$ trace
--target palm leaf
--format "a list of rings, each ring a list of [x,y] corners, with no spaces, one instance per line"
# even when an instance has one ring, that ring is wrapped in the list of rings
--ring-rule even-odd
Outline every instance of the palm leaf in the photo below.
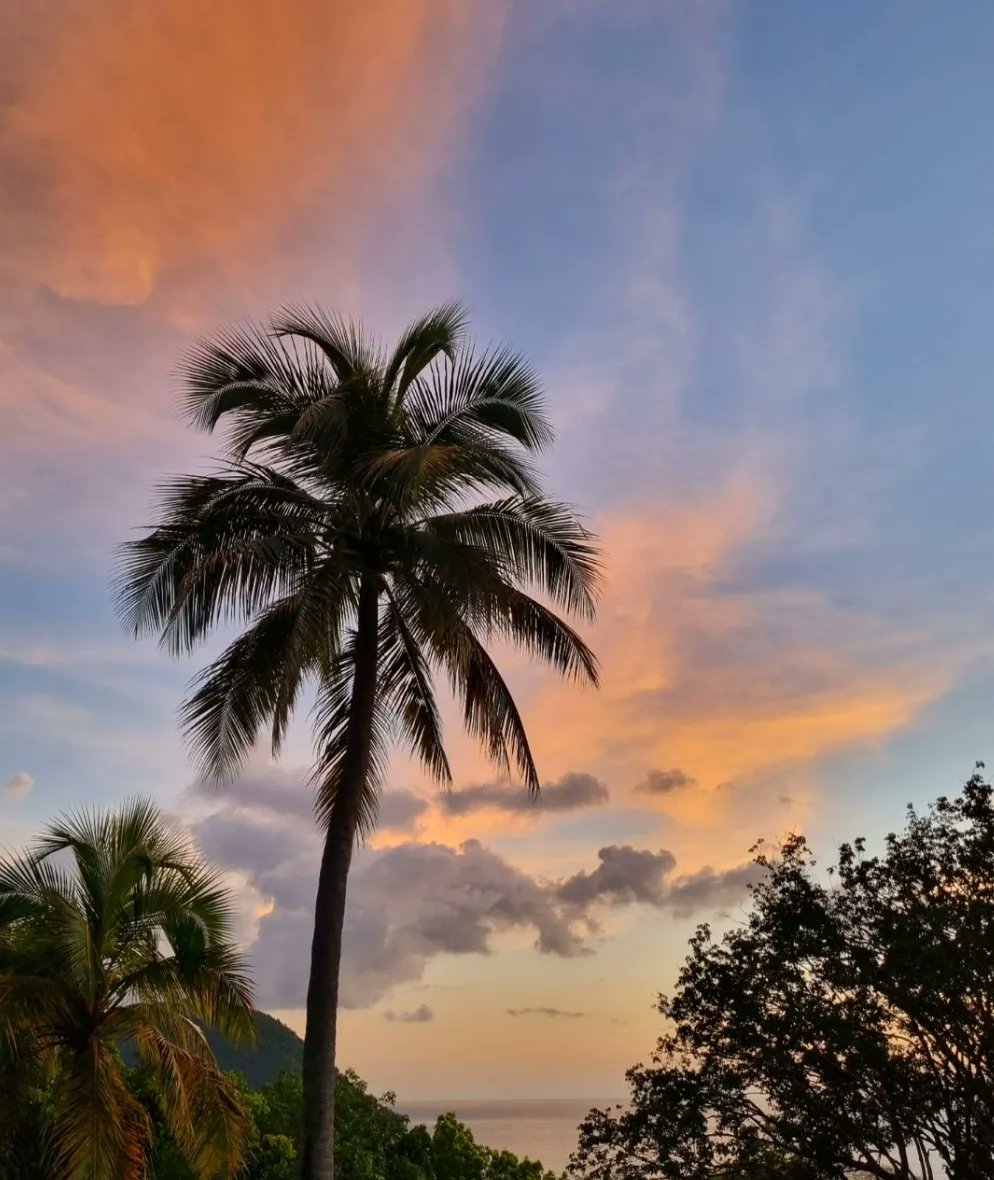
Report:
[[[532,585],[570,613],[593,618],[600,581],[600,566],[594,538],[578,521],[574,512],[569,506],[537,498],[510,497],[427,519],[421,527],[434,536],[480,547],[505,563],[510,573],[523,584]]]
[[[406,394],[411,385],[438,356],[443,355],[452,361],[464,336],[467,323],[466,307],[460,301],[453,301],[433,309],[413,323],[402,335],[384,370],[383,387],[397,405],[403,402]]]
[[[536,374],[524,359],[507,349],[490,350],[478,356],[467,348],[450,367],[433,367],[416,382],[406,401],[408,418],[419,442],[460,442],[483,435],[512,441],[529,450],[541,450],[552,444],[554,432],[545,414],[542,393]]]
[[[452,773],[444,747],[440,716],[431,679],[430,668],[409,624],[404,617],[396,596],[388,589],[389,604],[381,622],[379,690],[385,698],[386,707],[397,715],[399,724],[414,753],[431,776],[447,787],[452,781]]]

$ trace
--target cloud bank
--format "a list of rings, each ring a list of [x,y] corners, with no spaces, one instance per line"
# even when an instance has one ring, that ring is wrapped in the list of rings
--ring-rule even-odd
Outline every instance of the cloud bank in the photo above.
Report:
[[[724,873],[706,868],[690,875],[674,876],[676,860],[672,853],[614,845],[599,849],[596,866],[560,880],[547,880],[518,867],[477,840],[468,840],[457,846],[409,841],[389,847],[359,849],[350,881],[343,947],[341,1002],[347,1008],[369,1008],[401,985],[419,981],[430,963],[440,955],[494,954],[500,936],[513,932],[529,934],[538,953],[566,958],[595,952],[599,909],[643,905],[684,918],[742,900],[755,871],[748,865]],[[259,917],[255,942],[249,947],[261,1002],[281,1009],[301,1006],[306,973],[299,970],[309,951],[319,854],[317,836],[291,813],[283,816],[263,805],[250,805],[244,797],[238,805],[216,811],[195,824],[192,830],[205,856],[238,874],[258,902]]]

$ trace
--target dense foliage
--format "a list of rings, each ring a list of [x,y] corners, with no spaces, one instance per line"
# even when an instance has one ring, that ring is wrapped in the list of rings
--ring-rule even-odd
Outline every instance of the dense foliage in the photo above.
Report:
[[[351,1071],[337,1075],[336,1169],[343,1180],[555,1180],[540,1164],[477,1144],[471,1131],[451,1114],[441,1115],[432,1130],[420,1125],[411,1128],[407,1117],[392,1109],[390,1094],[383,1101],[370,1094],[362,1081]],[[235,1074],[227,1079],[245,1116],[244,1157],[233,1177],[237,1180],[295,1180],[299,1173],[302,1118],[302,1084],[299,1072],[283,1071],[263,1087],[254,1090]],[[17,1123],[8,1122],[0,1136],[0,1180],[51,1180],[50,1160],[37,1150],[49,1136],[52,1107],[50,1088],[37,1076],[35,1087],[20,1092]],[[154,1134],[148,1174],[155,1180],[199,1180],[203,1173],[190,1166],[173,1137],[156,1078],[148,1068],[140,1066],[124,1073],[130,1094],[148,1113]]]
[[[204,672],[183,709],[183,724],[204,774],[219,781],[238,771],[264,729],[276,755],[305,686],[313,688],[316,810],[327,831],[317,890],[304,1049],[305,1133],[302,1174],[310,1180],[331,1180],[333,1173],[334,1073],[339,964],[348,872],[357,835],[373,825],[391,741],[403,741],[432,778],[451,781],[436,697],[436,677],[447,680],[461,704],[466,727],[500,769],[538,792],[539,776],[517,704],[488,649],[495,643],[517,645],[569,677],[596,682],[597,664],[587,645],[559,613],[591,618],[599,572],[595,544],[570,507],[546,498],[533,459],[554,437],[537,380],[525,361],[504,349],[477,353],[466,337],[464,310],[449,304],[418,319],[387,352],[357,325],[314,310],[290,310],[265,328],[231,331],[199,345],[188,358],[184,376],[186,410],[194,426],[220,436],[219,468],[214,474],[177,477],[162,489],[155,527],[122,550],[119,595],[123,614],[134,633],[156,633],[173,653],[188,653],[225,624],[244,629]]]
[[[944,1175],[953,1180],[994,1175],[994,808],[991,787],[978,772],[955,800],[940,798],[923,816],[910,809],[904,832],[888,836],[882,856],[869,856],[862,840],[843,845],[828,881],[818,876],[803,838],[786,840],[776,857],[758,856],[764,871],[749,918],[717,941],[705,925],[698,932],[672,998],[661,998],[660,1009],[670,1026],[651,1063],[630,1070],[631,1104],[626,1112],[592,1112],[582,1127],[574,1170],[600,1180],[645,1177],[697,1180],[725,1176],[834,1180],[853,1173],[918,1180]]]
[[[27,1180],[35,1171],[50,1180],[139,1180],[146,1175],[153,1128],[148,1109],[129,1087],[119,1045],[131,1042],[155,1090],[160,1114],[180,1152],[204,1178],[229,1175],[242,1157],[245,1124],[233,1085],[217,1066],[201,1029],[209,1026],[233,1037],[251,1037],[250,986],[233,943],[228,896],[216,875],[200,863],[183,838],[164,823],[152,805],[135,801],[110,814],[84,813],[58,820],[27,852],[0,860],[0,1174]]]
[[[352,1071],[338,1074],[336,1088],[336,1173],[344,1180],[554,1180],[537,1162],[519,1159],[510,1152],[493,1150],[477,1143],[470,1129],[450,1114],[440,1116],[432,1130],[420,1125],[411,1127],[408,1118],[392,1109],[392,1094],[378,1100]],[[297,1175],[302,1119],[302,1084],[299,1074],[284,1072],[258,1092],[245,1088],[242,1099],[250,1121],[247,1160],[238,1180],[291,1180]],[[193,1174],[171,1161],[168,1135],[160,1145],[160,1160],[170,1159],[168,1168],[161,1161],[155,1172],[156,1180],[196,1180]]]

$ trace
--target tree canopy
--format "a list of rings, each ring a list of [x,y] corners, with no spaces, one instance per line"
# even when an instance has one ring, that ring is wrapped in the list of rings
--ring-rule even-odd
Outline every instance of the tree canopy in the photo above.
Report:
[[[763,871],[747,920],[717,939],[706,925],[698,930],[672,997],[660,997],[659,1008],[669,1027],[650,1062],[630,1070],[631,1101],[628,1110],[591,1112],[583,1126],[572,1170],[597,1180],[649,1177],[695,1180],[724,1176],[833,1180],[856,1173],[913,1180],[994,1176],[994,808],[991,787],[979,769],[956,799],[941,797],[923,814],[909,808],[905,830],[888,836],[881,855],[870,855],[863,839],[842,845],[830,873],[821,875],[803,837],[792,836],[774,854],[757,853]]]

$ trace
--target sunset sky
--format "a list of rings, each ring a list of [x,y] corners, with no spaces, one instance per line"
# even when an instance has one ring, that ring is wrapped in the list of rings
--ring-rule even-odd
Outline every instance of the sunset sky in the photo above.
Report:
[[[648,1055],[660,1030],[652,999],[671,985],[694,925],[742,913],[751,844],[801,829],[828,857],[837,841],[899,825],[904,805],[954,791],[978,759],[994,756],[994,529],[990,493],[994,424],[994,145],[990,125],[994,7],[964,3],[659,0],[56,0],[41,5],[0,0],[0,563],[0,836],[15,846],[59,810],[150,793],[230,873],[263,1007],[301,1028],[317,847],[307,791],[308,733],[303,717],[278,768],[260,756],[223,795],[200,788],[176,727],[175,708],[201,660],[178,663],[122,634],[110,601],[113,548],[148,521],[155,480],[209,463],[212,444],[179,420],[175,363],[195,336],[298,300],[359,316],[387,340],[429,305],[464,297],[480,342],[505,341],[529,355],[543,376],[559,440],[545,463],[551,492],[576,503],[604,540],[606,583],[599,623],[588,632],[604,666],[600,693],[561,684],[515,657],[509,663],[546,785],[541,808],[495,780],[453,723],[457,789],[446,799],[400,758],[391,770],[380,832],[356,858],[347,928],[341,1055],[377,1088],[417,1097],[623,1094],[625,1068]]]

